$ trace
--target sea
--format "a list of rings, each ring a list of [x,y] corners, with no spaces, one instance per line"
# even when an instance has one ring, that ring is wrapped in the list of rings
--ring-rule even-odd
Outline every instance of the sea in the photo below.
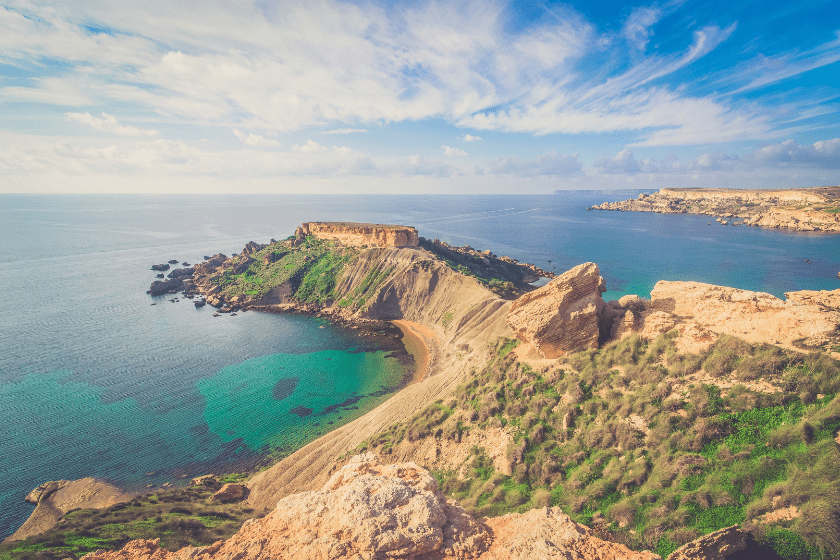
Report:
[[[0,337],[0,538],[12,533],[34,509],[23,497],[43,481],[96,476],[133,491],[164,483],[185,484],[192,476],[251,469],[267,456],[280,457],[378,405],[406,383],[408,363],[390,343],[314,317],[250,312],[214,318],[212,307],[195,308],[189,300],[145,294],[155,275],[150,265],[170,261],[197,263],[206,255],[239,253],[247,242],[286,238],[303,221],[351,221],[413,225],[424,236],[516,258],[559,273],[588,260],[598,264],[608,287],[605,300],[635,293],[647,297],[658,280],[693,280],[770,293],[780,297],[789,290],[840,288],[840,235],[722,226],[707,216],[587,211],[589,205],[635,197],[640,191],[565,191],[543,196],[144,195],[0,195]]]

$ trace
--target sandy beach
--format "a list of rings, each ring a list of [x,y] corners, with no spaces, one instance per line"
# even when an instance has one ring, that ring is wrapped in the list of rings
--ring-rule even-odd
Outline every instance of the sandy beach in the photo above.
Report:
[[[403,342],[407,351],[414,357],[416,366],[412,383],[416,383],[423,380],[428,370],[430,350],[427,340],[437,338],[434,332],[427,328],[417,323],[406,320],[395,320],[391,322],[399,328],[404,333]]]

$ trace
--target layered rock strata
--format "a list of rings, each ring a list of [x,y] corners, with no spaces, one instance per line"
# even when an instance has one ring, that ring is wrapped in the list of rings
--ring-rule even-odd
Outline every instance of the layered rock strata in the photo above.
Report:
[[[419,239],[416,228],[405,226],[381,224],[370,224],[347,222],[306,222],[296,229],[296,237],[312,236],[318,239],[331,239],[350,246],[389,247],[418,247]]]
[[[533,345],[543,357],[551,359],[585,348],[594,348],[598,346],[600,334],[599,317],[604,307],[604,302],[600,295],[607,289],[595,263],[583,263],[560,275],[544,286],[522,296],[512,303],[507,318],[507,323],[518,339]]]
[[[486,560],[552,559],[603,560],[611,559],[652,560],[660,558],[649,552],[633,552],[622,545],[599,540],[585,527],[574,522],[557,508],[533,510],[525,514],[511,514],[482,523],[473,518],[455,502],[445,497],[429,472],[413,463],[381,465],[372,453],[353,458],[332,476],[320,490],[295,494],[280,500],[273,512],[263,518],[249,521],[231,538],[203,548],[188,547],[173,553],[160,548],[158,541],[132,541],[119,551],[101,551],[84,556],[86,560],[216,560],[235,558],[241,560],[275,559],[280,560],[404,559],[423,560],[475,559]]]
[[[811,189],[762,190],[716,189],[662,189],[657,193],[649,194],[641,193],[636,200],[608,202],[588,208],[592,210],[635,211],[677,214],[681,213],[717,216],[717,221],[723,225],[744,225],[788,229],[800,231],[817,231],[840,232],[840,216],[839,210],[840,187],[822,187]]]

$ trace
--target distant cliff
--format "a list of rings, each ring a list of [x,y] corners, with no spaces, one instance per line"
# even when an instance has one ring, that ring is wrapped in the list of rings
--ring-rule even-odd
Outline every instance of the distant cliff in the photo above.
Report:
[[[637,199],[614,202],[608,202],[590,207],[591,210],[635,211],[677,214],[682,213],[715,216],[722,225],[742,225],[808,231],[840,232],[840,187],[821,187],[817,188],[772,190],[752,189],[675,189],[663,188],[657,193],[639,195]]]
[[[300,238],[310,236],[320,239],[331,239],[350,246],[389,247],[418,247],[419,238],[415,228],[397,225],[375,224],[344,222],[305,222],[296,231],[296,236]]]

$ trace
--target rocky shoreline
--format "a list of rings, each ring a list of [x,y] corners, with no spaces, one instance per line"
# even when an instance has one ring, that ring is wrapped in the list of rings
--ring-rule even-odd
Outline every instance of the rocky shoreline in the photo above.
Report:
[[[806,232],[840,232],[840,187],[820,187],[816,188],[777,190],[712,189],[675,189],[663,188],[658,193],[648,194],[642,193],[635,199],[613,202],[606,202],[586,208],[592,210],[650,212],[670,214],[689,214],[713,216],[720,225],[764,227]]]

